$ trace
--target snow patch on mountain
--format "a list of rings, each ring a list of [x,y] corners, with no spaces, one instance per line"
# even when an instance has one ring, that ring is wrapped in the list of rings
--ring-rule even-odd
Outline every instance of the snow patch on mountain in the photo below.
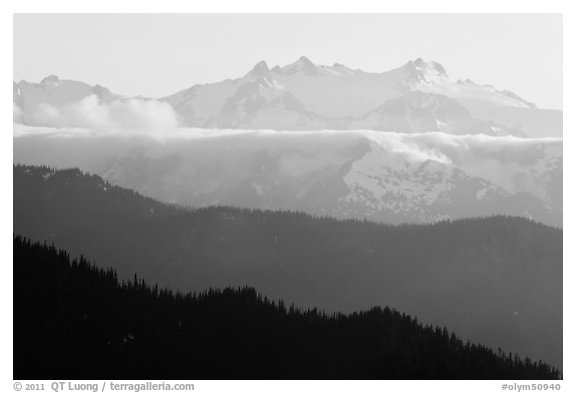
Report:
[[[523,99],[515,94],[505,90],[499,90],[490,85],[480,85],[475,83],[470,80],[453,82],[446,77],[442,77],[431,73],[420,79],[414,82],[411,81],[407,84],[412,91],[419,91],[442,95],[458,100],[473,100],[491,103],[500,106],[518,108],[523,108],[536,109],[536,105]]]
[[[448,80],[448,76],[443,66],[434,61],[426,62],[421,58],[409,62],[405,65],[404,70],[405,75],[404,78],[404,83],[410,86],[416,85],[422,83],[433,83]]]
[[[436,161],[428,160],[419,165],[414,165],[422,156],[396,151],[389,151],[378,144],[372,143],[369,151],[361,158],[353,163],[350,170],[343,178],[351,193],[341,199],[345,203],[360,203],[376,211],[387,209],[397,213],[401,213],[413,210],[422,204],[429,205],[437,202],[452,187],[445,179],[450,176],[450,169],[443,164],[435,165],[443,160]],[[394,153],[402,153],[407,160],[403,161],[397,159]]]

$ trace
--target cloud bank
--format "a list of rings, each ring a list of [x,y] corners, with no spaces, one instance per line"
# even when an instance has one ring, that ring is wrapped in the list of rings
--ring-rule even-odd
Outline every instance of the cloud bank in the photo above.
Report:
[[[109,102],[104,102],[95,95],[90,95],[79,101],[58,107],[43,103],[37,106],[31,113],[29,123],[56,128],[86,128],[94,131],[111,133],[120,132],[138,132],[153,135],[163,134],[169,131],[176,129],[179,125],[178,117],[171,105],[155,100],[137,98],[125,99],[119,99]],[[17,121],[21,113],[18,107],[14,106],[14,120]]]
[[[105,105],[91,98],[61,110],[45,108],[43,115],[59,127],[30,127],[14,123],[14,137],[42,134],[57,138],[91,137],[95,140],[100,136],[138,135],[145,141],[148,137],[162,141],[163,150],[198,149],[222,156],[227,154],[252,156],[260,152],[293,152],[310,158],[327,153],[342,154],[356,150],[354,156],[369,149],[378,149],[384,159],[388,157],[417,164],[429,160],[448,165],[470,165],[477,161],[497,161],[503,164],[531,165],[542,155],[543,150],[552,150],[554,156],[562,157],[562,138],[527,138],[511,136],[457,135],[438,132],[408,134],[404,133],[363,130],[346,131],[334,130],[312,131],[241,130],[229,129],[203,129],[178,127],[178,122],[170,105],[155,101],[135,100],[117,101]],[[101,133],[102,129],[110,132]]]
[[[52,115],[54,119],[73,120],[78,113],[86,114],[92,111],[90,124],[115,124],[141,132],[125,134],[124,127],[120,132],[103,134],[88,128],[46,128],[15,125],[14,155],[24,162],[37,161],[62,166],[83,166],[86,159],[99,164],[86,169],[97,169],[130,153],[142,159],[161,162],[167,173],[187,172],[193,169],[197,171],[231,173],[240,167],[255,164],[254,171],[259,171],[262,163],[274,163],[292,177],[298,177],[339,166],[359,159],[368,154],[375,155],[379,166],[402,171],[409,167],[414,168],[429,160],[448,168],[458,168],[469,174],[488,179],[510,191],[517,189],[521,177],[518,173],[531,172],[546,172],[550,167],[562,165],[562,138],[539,138],[501,137],[481,135],[454,135],[437,132],[433,133],[410,134],[361,130],[355,131],[332,131],[212,130],[203,129],[177,128],[171,112],[156,102],[125,102],[108,105],[96,104],[91,100],[65,113],[57,112]],[[137,116],[141,110],[148,112],[147,104],[153,106],[159,118]],[[169,132],[158,132],[153,124],[173,127]],[[73,157],[64,151],[69,148],[79,153]],[[25,146],[38,146],[32,149],[19,148]],[[19,138],[34,135],[39,138]],[[28,140],[17,142],[18,138]]]

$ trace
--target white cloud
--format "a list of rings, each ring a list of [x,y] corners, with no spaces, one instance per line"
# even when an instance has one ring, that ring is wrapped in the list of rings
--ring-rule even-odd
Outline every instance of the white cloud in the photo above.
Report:
[[[177,115],[169,104],[159,101],[135,98],[127,99],[118,99],[111,102],[103,102],[95,95],[90,95],[79,101],[61,107],[57,107],[46,104],[39,105],[31,116],[33,123],[49,127],[62,128],[84,128],[111,133],[122,131],[137,132],[155,135],[159,135],[177,128],[179,124]]]

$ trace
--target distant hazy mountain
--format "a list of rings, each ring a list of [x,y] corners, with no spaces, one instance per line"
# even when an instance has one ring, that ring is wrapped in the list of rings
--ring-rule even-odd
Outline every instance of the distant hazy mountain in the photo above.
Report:
[[[129,97],[119,96],[98,85],[92,86],[81,82],[62,80],[55,76],[50,76],[38,83],[30,83],[23,81],[13,84],[13,97],[14,123],[55,128],[70,127],[81,129],[97,129],[104,130],[121,129],[125,131],[135,131],[153,134],[178,127],[177,115],[169,104],[152,99],[141,97]]]
[[[323,66],[314,64],[304,56],[288,66],[269,68],[265,61],[259,62],[245,77],[211,84],[197,85],[165,98],[183,118],[187,126],[214,128],[325,129],[365,129],[404,132],[440,131],[454,133],[518,134],[522,130],[513,128],[514,122],[509,122],[500,127],[486,114],[475,120],[463,103],[486,107],[528,109],[532,112],[539,112],[534,104],[527,102],[513,93],[506,91],[500,91],[491,86],[474,84],[471,80],[452,82],[441,65],[435,62],[426,63],[420,58],[401,67],[384,73],[370,73],[359,70],[353,70],[343,65]],[[541,130],[544,135],[558,134],[556,130]]]
[[[14,232],[67,249],[73,256],[81,253],[102,266],[113,266],[122,278],[132,278],[135,271],[143,279],[176,289],[203,290],[209,287],[252,286],[268,296],[304,307],[316,307],[329,311],[354,311],[378,305],[387,305],[417,316],[422,323],[444,325],[464,339],[543,360],[562,368],[562,231],[520,218],[504,217],[479,218],[431,225],[407,225],[394,227],[365,222],[315,218],[301,213],[250,211],[219,207],[190,211],[165,205],[76,170],[54,171],[44,168],[14,166]]]
[[[92,86],[85,83],[71,80],[60,80],[56,75],[52,75],[45,78],[39,83],[30,83],[26,81],[22,81],[18,83],[13,82],[13,102],[15,106],[15,117],[18,112],[18,120],[24,124],[47,126],[52,126],[50,115],[51,108],[61,108],[67,105],[75,104],[88,97],[93,96],[98,100],[104,102],[110,102],[120,97],[110,92],[108,89],[98,85]]]
[[[219,204],[241,207],[297,210],[313,214],[344,218],[356,218],[393,223],[411,222],[416,223],[431,222],[443,219],[503,214],[527,217],[553,226],[562,226],[562,141],[555,139],[532,139],[478,135],[448,135],[440,132],[412,134],[366,131],[342,131],[308,132],[183,130],[181,136],[175,135],[158,140],[144,137],[111,136],[75,137],[74,130],[64,133],[34,134],[34,129],[25,128],[24,136],[14,137],[14,163],[45,164],[61,168],[76,167],[101,175],[112,183],[131,188],[160,200],[198,207]]]
[[[494,135],[562,136],[562,111],[540,109],[511,92],[472,82],[450,80],[443,66],[433,61],[428,63],[419,58],[393,70],[377,73],[354,70],[340,64],[331,66],[317,65],[304,56],[285,67],[276,66],[270,69],[265,61],[258,62],[245,76],[214,83],[196,85],[159,100],[172,106],[181,125],[188,127],[293,130],[364,129],[413,133],[436,131],[459,134],[481,133]],[[100,103],[119,98],[100,86],[91,87],[80,82],[62,81],[52,76],[37,84],[25,82],[14,83],[14,120],[24,124],[38,126],[52,126],[57,123],[50,120],[50,110],[54,111],[64,105],[90,97]],[[67,126],[81,126],[85,124],[71,124],[69,120]]]

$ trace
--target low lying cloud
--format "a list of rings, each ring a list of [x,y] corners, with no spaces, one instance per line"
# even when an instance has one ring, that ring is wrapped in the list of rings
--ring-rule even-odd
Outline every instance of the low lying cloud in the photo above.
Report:
[[[557,150],[556,155],[562,155],[562,138],[527,138],[511,136],[491,136],[482,134],[466,135],[456,135],[438,132],[414,134],[396,133],[386,133],[370,131],[361,131],[367,138],[375,142],[384,150],[394,153],[403,153],[414,161],[421,161],[432,160],[447,164],[463,164],[468,165],[475,160],[496,160],[502,163],[510,163],[515,162],[521,165],[529,164],[539,156],[538,152],[543,149],[552,149]]]
[[[90,95],[79,101],[59,107],[52,106],[44,103],[37,106],[32,112],[27,114],[27,123],[40,126],[59,128],[86,128],[103,132],[113,133],[119,131],[126,131],[139,132],[153,135],[160,134],[176,129],[179,125],[178,117],[171,105],[160,101],[136,98],[126,99],[118,99],[111,102],[103,102],[95,95]],[[14,117],[17,114],[15,108]]]

